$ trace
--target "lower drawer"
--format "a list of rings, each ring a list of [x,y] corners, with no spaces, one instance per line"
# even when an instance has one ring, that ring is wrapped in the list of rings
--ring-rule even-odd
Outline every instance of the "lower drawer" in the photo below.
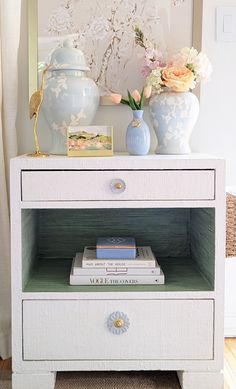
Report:
[[[213,359],[213,317],[214,305],[213,300],[123,300],[118,301],[112,300],[93,300],[29,301],[25,300],[23,304],[23,360],[78,360],[142,359]]]

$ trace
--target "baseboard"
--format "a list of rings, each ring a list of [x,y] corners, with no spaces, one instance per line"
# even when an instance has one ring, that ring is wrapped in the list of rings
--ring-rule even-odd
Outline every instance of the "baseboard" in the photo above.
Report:
[[[236,257],[226,258],[225,277],[225,329],[224,331],[225,337],[236,337]]]

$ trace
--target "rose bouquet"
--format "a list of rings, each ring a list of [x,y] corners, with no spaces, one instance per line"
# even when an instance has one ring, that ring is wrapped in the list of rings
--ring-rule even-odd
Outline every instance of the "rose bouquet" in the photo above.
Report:
[[[154,45],[145,39],[143,32],[137,27],[135,27],[135,43],[145,50],[144,57],[144,63],[142,73],[146,78],[146,83],[153,88],[153,93],[160,94],[163,90],[164,86],[175,92],[186,92],[195,88],[197,83],[204,81],[208,81],[212,72],[212,66],[206,54],[199,52],[193,47],[190,48],[186,47],[166,61],[164,61],[162,53],[154,47]]]

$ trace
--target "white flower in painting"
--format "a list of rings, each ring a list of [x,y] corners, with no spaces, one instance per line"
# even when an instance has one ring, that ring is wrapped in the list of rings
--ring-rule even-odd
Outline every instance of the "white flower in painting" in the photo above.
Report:
[[[182,2],[183,4],[184,0],[172,0],[173,6],[180,6],[181,4]]]
[[[120,5],[121,7],[127,9],[125,10],[129,9],[133,7],[133,1],[131,0],[121,0]]]
[[[59,35],[62,33],[70,31],[70,30],[72,26],[71,16],[71,12],[69,8],[66,8],[62,6],[59,7],[59,8],[54,11],[51,15],[49,19],[49,23],[48,28],[51,33],[55,33]]]
[[[102,16],[95,18],[94,20],[91,24],[88,31],[88,37],[98,40],[101,40],[105,38],[110,28],[110,26],[108,20]]]

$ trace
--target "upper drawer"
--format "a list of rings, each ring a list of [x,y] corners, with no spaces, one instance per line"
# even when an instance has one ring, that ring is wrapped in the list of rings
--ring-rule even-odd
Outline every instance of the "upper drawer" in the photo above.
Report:
[[[208,200],[214,199],[214,170],[141,170],[123,171],[116,170],[110,171],[65,171],[61,170],[48,171],[22,171],[22,201],[53,201],[110,200],[198,200]]]

